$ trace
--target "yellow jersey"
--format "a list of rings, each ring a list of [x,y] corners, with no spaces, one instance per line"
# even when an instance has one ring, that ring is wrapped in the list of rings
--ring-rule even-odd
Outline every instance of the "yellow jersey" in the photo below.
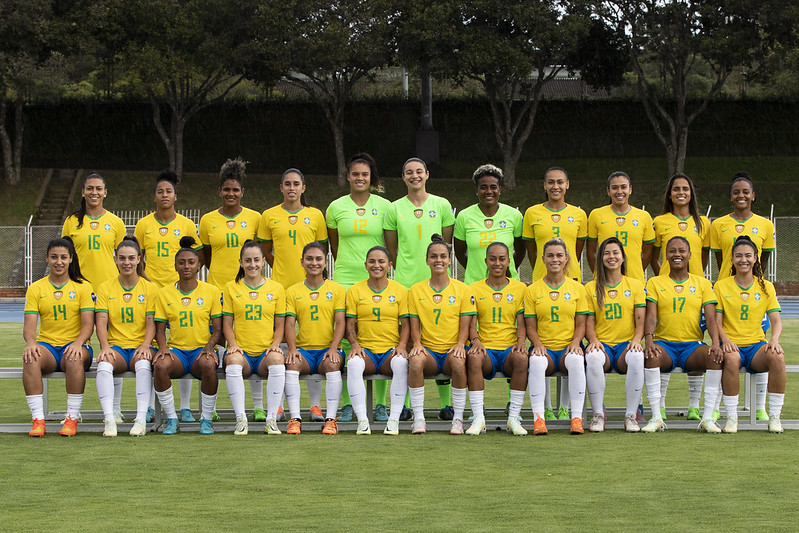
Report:
[[[144,256],[145,266],[145,274],[159,288],[176,283],[180,277],[175,269],[175,255],[180,248],[179,240],[185,236],[193,236],[196,240],[195,250],[202,247],[196,225],[188,218],[179,214],[170,222],[162,223],[155,216],[154,212],[138,220],[134,233],[140,244]]]
[[[732,258],[732,248],[737,237],[744,235],[749,236],[758,249],[758,258],[763,251],[772,251],[776,249],[774,229],[773,223],[767,218],[754,214],[745,221],[739,221],[729,214],[712,221],[710,236],[710,247],[713,252],[722,252],[722,264],[718,265],[719,271],[718,280],[731,276]]]
[[[527,286],[518,280],[508,279],[506,285],[498,290],[489,286],[485,279],[474,283],[469,286],[475,298],[478,326],[478,335],[483,347],[494,350],[504,350],[516,344],[517,336],[517,321],[524,310],[524,292]]]
[[[239,268],[240,249],[246,240],[256,238],[261,215],[254,210],[242,207],[242,211],[233,217],[228,217],[215,210],[203,215],[200,221],[199,232],[202,247],[210,247],[212,254],[208,277],[208,282],[213,284],[221,290],[228,281],[234,280]]]
[[[126,235],[126,228],[122,220],[117,216],[109,211],[105,211],[101,216],[94,218],[88,215],[84,215],[82,228],[77,228],[78,222],[76,215],[70,215],[65,221],[62,228],[62,235],[70,237],[74,243],[82,275],[96,288],[105,281],[119,275],[114,259],[114,253],[116,248]]]
[[[750,287],[740,287],[735,281],[735,277],[728,277],[718,281],[715,285],[714,289],[718,302],[716,311],[723,314],[722,325],[724,331],[731,341],[740,346],[749,346],[767,339],[761,326],[761,322],[764,316],[773,311],[781,312],[774,285],[767,280],[763,280],[767,291],[765,293],[756,279]]]
[[[550,239],[559,237],[565,241],[571,261],[566,275],[571,278],[581,280],[580,258],[576,256],[576,241],[588,238],[587,214],[581,208],[568,204],[560,210],[551,210],[542,203],[530,207],[525,211],[522,238],[526,240],[534,240],[537,247],[537,256],[531,280],[537,280],[543,278],[546,273],[546,268],[541,259],[544,244]]]
[[[222,316],[221,291],[213,285],[199,280],[198,285],[193,291],[184,294],[173,285],[165,287],[159,290],[154,318],[156,322],[168,322],[170,329],[170,335],[168,341],[168,346],[183,350],[192,350],[204,347],[211,338],[211,320]]]
[[[140,347],[144,339],[146,327],[146,316],[155,314],[156,301],[158,297],[158,288],[155,284],[140,277],[135,286],[129,289],[125,289],[116,278],[108,280],[102,284],[97,290],[96,312],[103,312],[108,314],[108,344],[126,349]]]
[[[387,287],[380,291],[375,291],[368,286],[367,280],[363,280],[354,284],[348,289],[346,297],[346,317],[357,318],[357,338],[359,344],[375,353],[383,353],[396,347],[400,341],[399,328],[400,319],[408,317],[408,290],[399,282],[389,279]]]
[[[410,287],[408,309],[410,316],[419,319],[421,326],[421,339],[422,345],[432,351],[441,353],[446,352],[458,343],[461,316],[476,315],[476,310],[473,296],[469,287],[458,280],[450,278],[449,284],[440,291],[436,291],[431,288],[428,280],[420,281]]]
[[[335,326],[335,313],[346,311],[346,289],[341,285],[327,278],[323,284],[315,288],[308,287],[303,281],[291,286],[286,291],[286,315],[295,317],[298,325],[298,331],[295,346],[310,350],[315,350],[329,347],[333,339]]]
[[[704,270],[702,266],[702,251],[710,248],[710,221],[705,215],[700,216],[702,227],[698,228],[693,218],[689,216],[683,220],[672,213],[666,213],[656,216],[653,222],[656,240],[654,246],[662,251],[660,256],[661,264],[660,275],[669,274],[670,266],[665,257],[665,248],[669,240],[676,236],[685,237],[689,244],[691,253],[691,258],[689,262],[689,272],[698,275],[704,275]]]
[[[710,281],[703,277],[690,273],[688,279],[679,283],[667,276],[661,275],[650,278],[646,286],[646,299],[657,304],[658,314],[657,326],[654,334],[654,340],[661,340],[673,342],[687,342],[702,341],[704,334],[700,328],[700,317],[705,305],[718,303]],[[706,317],[707,321],[713,317]]]
[[[646,308],[646,298],[644,284],[640,281],[623,275],[621,280],[616,285],[604,287],[603,307],[599,308],[596,295],[596,281],[592,280],[586,284],[587,299],[589,315],[595,316],[595,329],[598,340],[612,346],[632,340],[636,330],[635,314],[635,308]]]
[[[63,346],[76,340],[81,331],[81,311],[94,311],[94,305],[92,289],[90,283],[77,283],[71,280],[60,286],[56,286],[51,283],[48,277],[44,277],[31,284],[26,291],[26,303],[24,309],[24,314],[34,314],[39,315],[39,330],[36,341],[49,343],[54,346]]]
[[[588,240],[597,241],[597,248],[605,240],[610,237],[617,237],[624,247],[627,258],[627,276],[645,282],[645,277],[641,257],[643,244],[650,244],[656,241],[652,219],[648,212],[632,206],[625,214],[616,214],[609,205],[592,210],[588,218]],[[602,259],[597,257],[597,261]]]
[[[227,283],[223,292],[223,315],[232,316],[234,320],[234,331],[236,342],[249,356],[258,356],[271,346],[274,340],[275,318],[285,316],[286,312],[285,290],[282,285],[273,280],[267,279],[257,287],[249,287],[242,278],[239,282],[233,281]]]
[[[551,287],[542,279],[536,281],[526,288],[524,295],[524,317],[535,317],[537,321],[537,333],[542,344],[547,348],[553,350],[562,350],[572,342],[575,332],[575,319],[577,315],[588,315],[587,298],[585,288],[581,283],[567,277],[562,284],[556,287]]]

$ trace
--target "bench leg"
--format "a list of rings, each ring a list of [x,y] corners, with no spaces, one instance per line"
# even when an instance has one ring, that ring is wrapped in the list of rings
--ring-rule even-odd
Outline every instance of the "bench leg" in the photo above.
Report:
[[[366,398],[367,416],[367,420],[372,421],[373,419],[373,380],[365,380],[366,390]]]

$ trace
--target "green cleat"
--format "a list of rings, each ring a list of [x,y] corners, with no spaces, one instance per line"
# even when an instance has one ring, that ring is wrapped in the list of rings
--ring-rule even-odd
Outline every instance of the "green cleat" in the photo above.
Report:
[[[212,413],[212,418],[211,420],[212,422],[221,420],[221,418],[218,414],[216,410],[215,409]],[[201,420],[202,422],[202,419]]]
[[[545,420],[556,420],[557,418],[552,408],[545,408],[544,417]]]
[[[701,420],[701,416],[700,409],[697,407],[689,407],[687,414],[687,420]]]
[[[756,420],[763,421],[765,421],[770,420],[769,416],[766,410],[764,409],[757,409],[756,414]]]
[[[560,406],[558,410],[557,417],[558,420],[570,420],[569,411],[565,407],[561,406]]]
[[[720,412],[718,409],[714,409],[712,416],[712,418],[715,422],[716,421],[720,420]]]
[[[662,420],[667,420],[667,416],[666,409],[665,407],[660,407],[660,411]]]
[[[253,411],[253,421],[258,422],[265,422],[266,420],[266,413],[264,409],[260,408],[255,408]]]

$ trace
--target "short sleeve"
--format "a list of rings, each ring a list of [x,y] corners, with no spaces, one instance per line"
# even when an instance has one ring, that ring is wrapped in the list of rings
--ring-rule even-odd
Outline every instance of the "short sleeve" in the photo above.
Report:
[[[598,240],[598,229],[597,224],[598,212],[597,208],[588,215],[587,224],[587,238],[591,240]]]
[[[397,211],[396,206],[393,202],[387,206],[383,221],[383,229],[388,230],[397,231]]]
[[[646,300],[651,301],[657,304],[658,302],[657,295],[657,291],[655,287],[654,281],[657,277],[652,277],[647,281],[646,288]]]
[[[475,298],[472,292],[468,287],[469,286],[464,285],[460,291],[462,295],[461,299],[460,314],[461,316],[470,315],[476,315],[477,313],[475,303]]]
[[[450,202],[446,198],[441,198],[442,223],[442,227],[446,227],[454,225],[456,221]]]
[[[108,297],[107,293],[105,289],[105,282],[99,286],[96,295],[95,312],[108,312]]]
[[[710,238],[711,230],[710,232],[711,225],[709,219],[705,216],[700,216],[700,220],[702,224],[702,235],[701,233],[702,241],[702,249],[709,249],[711,246],[711,236]]]
[[[577,235],[577,240],[584,240],[588,238],[587,216],[584,210],[578,208],[579,227]]]
[[[164,297],[163,292],[159,292],[158,297],[156,301],[155,315],[154,317],[156,321],[167,322],[169,321],[166,315],[166,311],[164,301]]]
[[[721,247],[719,225],[718,218],[715,222],[710,225],[710,249],[713,251],[721,251]]]
[[[510,207],[511,211],[511,216],[513,220],[513,228],[514,226],[513,234],[514,238],[518,238],[522,236],[524,225],[523,216],[519,210]]]
[[[532,222],[533,212],[533,208],[531,205],[525,212],[522,222],[522,238],[526,240],[534,240],[535,238]]]
[[[347,292],[346,297],[346,317],[357,317],[357,299],[355,295],[355,291],[352,289],[355,287],[353,284]]]
[[[575,310],[575,314],[588,314],[589,312],[587,298],[588,300],[587,293],[584,286],[578,283],[577,286],[578,287],[577,291],[579,295]]]
[[[316,240],[319,242],[326,242],[328,239],[328,233],[323,214],[317,210],[316,213],[318,217],[318,223],[316,229]]]
[[[39,294],[38,285],[31,285],[26,292],[26,301],[24,309],[24,314],[39,314],[38,302],[39,298],[38,299]]]
[[[460,211],[457,216],[455,222],[454,232],[453,234],[454,238],[463,241],[466,239],[466,234],[464,211]]]
[[[647,211],[643,211],[644,221],[644,228],[643,235],[642,239],[643,243],[648,243],[650,244],[656,241],[655,233],[651,216]]]
[[[115,238],[115,248],[118,247],[126,235],[127,230],[125,225],[121,218],[115,216],[114,223],[114,228],[116,233]]]
[[[268,214],[268,210],[265,210],[262,214],[260,220],[258,228],[257,237],[259,241],[272,241],[272,237],[271,230],[269,223]]]
[[[408,306],[409,299],[409,295],[407,291],[400,291],[398,298],[398,309],[400,318],[407,317],[409,316],[409,304]]]
[[[212,319],[213,318],[220,317],[222,314],[223,297],[222,292],[215,288],[217,287],[212,286],[214,289],[214,296],[212,299],[212,303],[210,315]]]
[[[763,251],[773,251],[776,249],[774,225],[770,220],[766,219],[766,232],[767,234],[762,247]]]
[[[226,284],[223,290],[223,298],[222,313],[225,315],[233,316],[234,312],[232,304],[232,297],[230,291],[230,283]]]
[[[199,230],[199,240],[203,247],[210,246],[210,241],[208,232],[208,228],[209,222],[206,214],[200,219]]]

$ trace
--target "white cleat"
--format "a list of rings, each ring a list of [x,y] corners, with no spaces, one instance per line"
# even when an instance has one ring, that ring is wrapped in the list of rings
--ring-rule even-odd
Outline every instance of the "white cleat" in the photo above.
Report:
[[[710,419],[703,419],[700,423],[698,427],[698,431],[703,433],[716,434],[720,434],[722,431],[716,424],[714,420]]]
[[[464,435],[463,421],[459,419],[453,419],[450,432],[451,435]]]
[[[141,419],[135,419],[132,427],[130,431],[130,435],[138,437],[144,436],[147,434],[147,430],[145,421]]]
[[[666,428],[665,422],[661,419],[656,419],[652,418],[643,428],[639,428],[641,432],[648,433],[663,432]]]
[[[728,418],[723,429],[723,433],[734,434],[738,432],[738,418]]]
[[[773,415],[769,417],[768,427],[768,431],[772,433],[783,433],[783,429],[781,423],[780,418]]]
[[[272,418],[266,420],[265,426],[264,428],[264,432],[269,435],[280,435],[281,433],[280,429],[278,428],[276,419]]]
[[[477,416],[473,421],[470,426],[465,432],[466,435],[478,435],[486,433],[486,425],[485,420],[483,416]]]
[[[114,409],[113,414],[114,418],[117,423],[117,424],[126,422],[125,421],[125,419],[121,409]]]
[[[507,432],[515,436],[524,436],[528,434],[528,432],[521,424],[521,417],[509,417],[506,426]]]
[[[641,429],[636,419],[636,415],[632,414],[625,417],[624,424],[624,428],[627,433],[637,433],[641,431]]]
[[[362,420],[358,421],[358,426],[356,431],[356,435],[371,435],[371,431],[369,422],[366,418]]]
[[[113,419],[105,419],[104,422],[104,426],[103,437],[117,437],[117,422]]]
[[[391,435],[395,436],[399,434],[399,425],[398,420],[389,419],[387,423],[386,427],[384,431],[384,435]]]
[[[595,414],[593,417],[589,427],[589,431],[596,433],[603,432],[605,428],[604,416],[601,414]]]
[[[415,418],[412,427],[412,434],[417,435],[422,435],[426,433],[426,421],[423,419],[417,420]]]
[[[241,436],[248,435],[248,422],[246,416],[236,420],[235,428],[234,431],[234,435]]]

